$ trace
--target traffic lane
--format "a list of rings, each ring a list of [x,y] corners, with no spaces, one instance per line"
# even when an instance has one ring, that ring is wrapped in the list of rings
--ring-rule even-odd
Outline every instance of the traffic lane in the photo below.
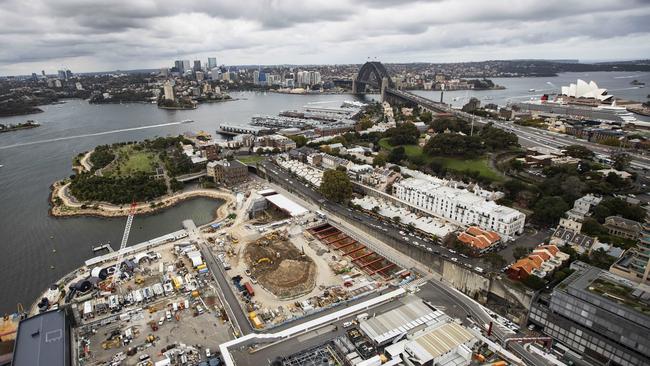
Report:
[[[261,350],[251,353],[246,350],[231,350],[237,364],[246,365],[265,365],[279,356],[288,356],[310,348],[325,344],[335,338],[340,336],[344,336],[346,331],[354,327],[358,327],[358,323],[346,328],[342,324],[355,321],[358,314],[352,314],[352,315],[342,318],[314,331],[284,340],[276,344],[271,345]],[[366,311],[370,314],[375,313],[379,314],[387,312],[404,304],[399,301],[393,301],[371,308]],[[275,328],[268,333],[277,332]]]
[[[493,319],[476,303],[474,303],[471,299],[461,298],[451,290],[444,289],[443,285],[439,285],[442,290],[452,299],[456,302],[457,305],[465,310],[466,314],[470,314],[484,323],[489,323]],[[545,363],[540,363],[524,350],[518,350],[518,353],[523,352],[524,354],[522,358],[528,360],[532,365],[539,366],[545,366]],[[328,202],[322,206],[332,207],[332,211],[346,215],[347,209],[337,205]],[[493,333],[499,338],[503,338],[505,335],[505,331],[501,330],[499,325],[496,325]],[[301,185],[297,185],[298,189],[306,193],[313,192],[312,188],[308,188]],[[290,179],[286,178],[277,179],[283,187]],[[277,177],[279,174],[276,174],[276,179]]]
[[[427,284],[421,286],[421,290],[428,284],[435,287],[448,297],[452,301],[453,301],[475,320],[477,320],[485,324],[493,323],[493,334],[497,339],[502,341],[508,337],[517,335],[509,331],[506,331],[487,314],[479,304],[455,291],[446,288],[445,285],[431,279]],[[526,361],[528,365],[541,366],[546,366],[549,364],[542,358],[530,353],[521,345],[513,342],[510,346],[514,353]]]
[[[354,211],[347,207],[342,205],[333,203],[329,201],[325,201],[320,206],[327,210],[333,212],[340,217],[346,217],[360,222],[373,231],[382,241],[391,240],[404,244],[410,245],[433,254],[440,255],[445,258],[464,265],[469,268],[473,268],[481,261],[478,259],[474,259],[457,254],[454,250],[440,245],[428,239],[414,239],[420,244],[424,244],[425,248],[419,245],[415,246],[412,239],[408,239],[409,235],[400,235],[398,231],[403,229],[398,225],[387,220],[379,220],[362,212]],[[310,187],[302,184],[291,184],[292,178],[289,173],[278,167],[274,166],[280,171],[272,171],[275,181],[286,189],[292,192],[296,190],[317,202],[323,198],[321,194]],[[376,225],[380,225],[387,230],[376,230]],[[407,236],[408,241],[403,238]],[[431,248],[430,252],[427,248]]]
[[[201,244],[202,250],[205,254],[206,263],[208,267],[219,287],[231,311],[230,316],[234,316],[243,336],[253,332],[253,329],[243,311],[235,294],[234,293],[229,281],[224,274],[225,269],[222,268],[219,260],[215,257],[213,252],[205,244]]]

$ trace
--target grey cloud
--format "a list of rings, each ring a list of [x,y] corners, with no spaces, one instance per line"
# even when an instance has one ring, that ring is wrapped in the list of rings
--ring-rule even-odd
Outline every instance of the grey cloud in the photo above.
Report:
[[[141,67],[161,67],[177,58],[202,58],[210,54],[229,64],[262,63],[360,63],[368,56],[376,56],[397,62],[469,60],[486,54],[496,59],[501,52],[525,59],[532,50],[549,58],[576,57],[609,58],[607,41],[615,38],[618,45],[628,42],[636,54],[616,56],[633,58],[650,53],[650,2],[630,0],[609,1],[587,0],[520,0],[516,1],[450,0],[425,1],[413,0],[338,0],[318,1],[296,0],[202,0],[186,2],[175,0],[115,0],[99,2],[92,0],[0,0],[0,74],[26,73],[43,68],[47,70],[63,64],[80,71],[90,71],[100,67],[124,68],[126,64]],[[570,42],[573,47],[557,48]]]

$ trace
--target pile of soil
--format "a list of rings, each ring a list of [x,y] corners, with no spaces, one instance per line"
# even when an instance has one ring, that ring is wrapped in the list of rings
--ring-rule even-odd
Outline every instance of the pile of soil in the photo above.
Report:
[[[291,243],[285,239],[271,240],[260,239],[256,242],[250,243],[245,247],[244,258],[253,276],[255,276],[261,286],[280,298],[292,298],[311,291],[315,287],[316,267],[312,259],[304,255]]]

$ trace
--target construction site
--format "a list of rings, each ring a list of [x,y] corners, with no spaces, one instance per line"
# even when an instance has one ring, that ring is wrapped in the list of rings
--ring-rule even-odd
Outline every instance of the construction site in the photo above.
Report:
[[[322,214],[305,209],[292,198],[278,194],[272,189],[265,188],[251,193],[243,203],[236,223],[217,232],[212,240],[223,250],[219,255],[234,292],[240,301],[241,309],[246,313],[253,328],[258,329],[270,328],[351,301],[380,290],[389,285],[399,285],[413,279],[411,274],[328,223]],[[248,219],[238,220],[244,214]]]

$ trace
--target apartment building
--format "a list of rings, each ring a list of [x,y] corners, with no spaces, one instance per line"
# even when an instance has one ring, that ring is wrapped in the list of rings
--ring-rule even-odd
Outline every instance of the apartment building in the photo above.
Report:
[[[505,239],[509,239],[523,232],[525,221],[525,214],[509,207],[498,205],[494,201],[486,199],[482,191],[476,187],[472,190],[456,188],[455,183],[429,176],[428,179],[416,178],[408,178],[393,184],[393,195],[397,198],[424,210],[464,225],[475,225],[485,230],[495,231]]]

